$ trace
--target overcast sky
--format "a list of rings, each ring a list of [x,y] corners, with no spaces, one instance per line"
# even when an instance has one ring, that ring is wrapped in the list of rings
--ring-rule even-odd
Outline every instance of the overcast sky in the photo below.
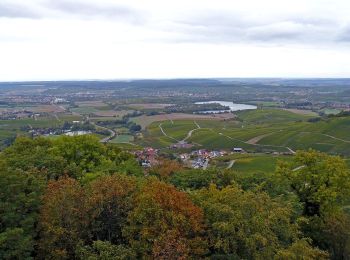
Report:
[[[33,0],[0,0],[0,81],[76,79],[172,78],[191,77],[350,77],[350,0],[344,0],[159,0]]]

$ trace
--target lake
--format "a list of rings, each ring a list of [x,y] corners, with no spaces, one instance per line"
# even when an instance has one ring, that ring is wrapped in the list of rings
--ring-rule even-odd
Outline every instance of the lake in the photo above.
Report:
[[[203,102],[197,102],[194,104],[210,104],[217,103],[223,106],[225,106],[229,107],[229,112],[230,111],[234,111],[247,110],[257,109],[257,106],[254,105],[240,104],[235,103],[227,101],[207,101]],[[228,110],[219,110],[213,111],[210,110],[206,111],[201,111],[201,113],[218,113],[227,112]]]

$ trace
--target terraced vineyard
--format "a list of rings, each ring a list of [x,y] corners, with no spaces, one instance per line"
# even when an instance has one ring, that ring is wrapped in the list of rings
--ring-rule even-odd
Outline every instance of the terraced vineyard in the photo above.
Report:
[[[147,129],[143,144],[152,144],[157,147],[166,147],[187,137],[186,141],[199,147],[211,149],[230,149],[234,147],[240,147],[248,151],[256,152],[265,151],[291,152],[300,149],[307,149],[312,148],[321,151],[333,154],[337,154],[350,155],[350,117],[329,118],[315,122],[308,121],[312,116],[297,114],[288,111],[271,109],[267,110],[246,111],[238,113],[238,118],[228,121],[196,120],[179,120],[159,122],[152,123]],[[188,137],[190,131],[191,135]]]

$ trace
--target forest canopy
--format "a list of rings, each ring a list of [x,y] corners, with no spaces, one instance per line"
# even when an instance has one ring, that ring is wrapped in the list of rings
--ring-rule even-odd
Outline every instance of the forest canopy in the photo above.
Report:
[[[187,169],[172,160],[165,160],[145,172],[132,155],[113,146],[100,143],[95,137],[88,136],[62,137],[52,140],[45,138],[17,138],[14,144],[0,153],[0,259],[202,259],[350,259],[350,220],[349,215],[350,193],[350,171],[343,159],[311,150],[298,152],[290,162],[280,162],[276,170],[257,179],[249,175],[238,175],[234,170],[199,170]]]

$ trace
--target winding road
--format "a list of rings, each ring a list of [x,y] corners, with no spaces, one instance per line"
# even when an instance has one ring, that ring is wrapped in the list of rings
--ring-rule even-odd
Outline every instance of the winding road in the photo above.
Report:
[[[98,128],[109,131],[110,133],[110,135],[100,140],[101,143],[106,143],[108,142],[116,136],[118,134],[115,131],[109,128],[101,126],[98,125],[93,122],[90,123],[95,126],[97,128]]]
[[[194,122],[194,123],[196,126],[197,127],[189,131],[184,139],[180,140],[174,138],[168,135],[164,130],[162,126],[162,123],[159,124],[159,127],[163,135],[177,142],[184,142],[191,137],[193,132],[196,130],[201,129],[200,125],[195,121]]]
[[[187,135],[183,140],[180,141],[183,142],[184,142],[191,137],[193,132],[196,130],[201,129],[201,128],[197,122],[195,120],[194,123],[197,127],[197,128],[190,130]]]

